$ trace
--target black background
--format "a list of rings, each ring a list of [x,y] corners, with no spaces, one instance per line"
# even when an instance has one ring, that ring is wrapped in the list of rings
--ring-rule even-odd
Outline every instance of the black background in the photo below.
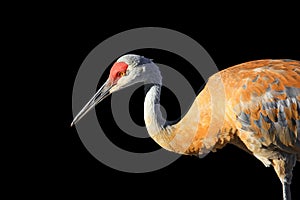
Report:
[[[203,46],[213,59],[220,69],[251,60],[269,58],[287,58],[300,60],[300,43],[297,19],[297,15],[289,14],[284,17],[275,15],[265,15],[262,11],[257,18],[241,19],[242,11],[232,18],[218,17],[200,17],[196,15],[189,19],[175,20],[168,19],[162,20],[134,20],[134,18],[124,19],[119,14],[116,20],[106,19],[104,15],[93,15],[77,13],[76,17],[63,11],[55,11],[45,18],[39,27],[36,23],[30,38],[39,38],[39,44],[35,45],[36,55],[40,55],[42,67],[38,72],[37,82],[44,83],[47,94],[41,91],[43,97],[47,99],[41,109],[46,117],[42,119],[46,122],[39,129],[39,134],[34,138],[38,140],[32,148],[32,165],[28,165],[28,170],[21,171],[25,177],[21,183],[25,188],[27,180],[31,180],[35,183],[29,187],[45,195],[58,197],[63,195],[69,197],[92,195],[103,199],[105,194],[112,198],[119,194],[124,198],[166,197],[173,198],[182,195],[186,198],[209,199],[242,199],[246,198],[261,199],[281,199],[281,184],[272,168],[266,168],[260,161],[235,147],[230,145],[201,159],[195,157],[183,156],[170,165],[160,170],[149,173],[136,174],[117,171],[106,166],[94,158],[84,147],[74,127],[69,127],[73,117],[72,110],[72,94],[73,84],[79,67],[91,50],[104,40],[113,35],[129,29],[149,26],[170,28],[181,32],[191,37]],[[126,135],[116,128],[109,111],[110,97],[96,107],[100,123],[112,130],[107,135],[114,143],[122,148],[137,152],[145,152],[159,148],[151,139],[145,140],[135,139]],[[190,67],[180,71],[180,67],[188,64],[185,60],[171,53],[150,49],[146,49],[135,52],[154,59],[161,63],[171,66],[183,73],[197,92],[204,83],[201,77],[189,72]],[[175,108],[178,104],[171,91],[164,89],[161,98],[161,102],[167,110],[169,119],[175,119],[180,115],[179,110]],[[140,110],[129,107],[132,119],[139,124],[143,124],[143,92],[141,89],[131,100]],[[294,199],[300,199],[299,187],[300,183],[300,165],[297,163],[291,188]],[[43,118],[36,114],[35,118]]]

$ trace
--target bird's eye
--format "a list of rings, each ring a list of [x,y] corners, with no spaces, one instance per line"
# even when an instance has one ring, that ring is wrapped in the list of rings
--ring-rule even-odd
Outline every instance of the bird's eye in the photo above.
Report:
[[[126,73],[124,72],[118,72],[117,76],[118,75],[120,77],[124,76]]]

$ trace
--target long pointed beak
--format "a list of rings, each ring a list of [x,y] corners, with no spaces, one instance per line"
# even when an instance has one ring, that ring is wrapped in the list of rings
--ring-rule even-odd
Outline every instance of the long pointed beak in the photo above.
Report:
[[[71,128],[74,125],[81,119],[93,108],[100,102],[104,99],[111,94],[110,89],[115,85],[110,83],[109,78],[101,87],[96,93],[88,102],[75,117],[72,122],[71,124]]]

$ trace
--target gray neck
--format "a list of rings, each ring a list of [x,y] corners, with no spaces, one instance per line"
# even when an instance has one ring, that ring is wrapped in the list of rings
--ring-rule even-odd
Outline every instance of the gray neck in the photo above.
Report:
[[[150,136],[154,136],[159,133],[164,129],[165,121],[160,110],[160,106],[159,99],[160,101],[161,84],[152,83],[150,84],[146,84],[145,87],[146,95],[144,103],[144,118],[147,130]]]

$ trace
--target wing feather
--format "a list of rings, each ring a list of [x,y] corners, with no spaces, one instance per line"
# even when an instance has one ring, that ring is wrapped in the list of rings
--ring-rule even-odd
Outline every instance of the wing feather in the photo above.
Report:
[[[274,146],[284,151],[296,153],[300,155],[300,71],[300,61],[287,60],[263,60],[250,63],[245,63],[232,68],[230,72],[224,72],[223,76],[230,84],[227,88],[226,94],[237,116],[237,120],[240,122],[242,130],[254,133],[255,137],[260,140],[264,146]],[[236,74],[234,77],[229,74]],[[230,77],[233,81],[228,81]]]

